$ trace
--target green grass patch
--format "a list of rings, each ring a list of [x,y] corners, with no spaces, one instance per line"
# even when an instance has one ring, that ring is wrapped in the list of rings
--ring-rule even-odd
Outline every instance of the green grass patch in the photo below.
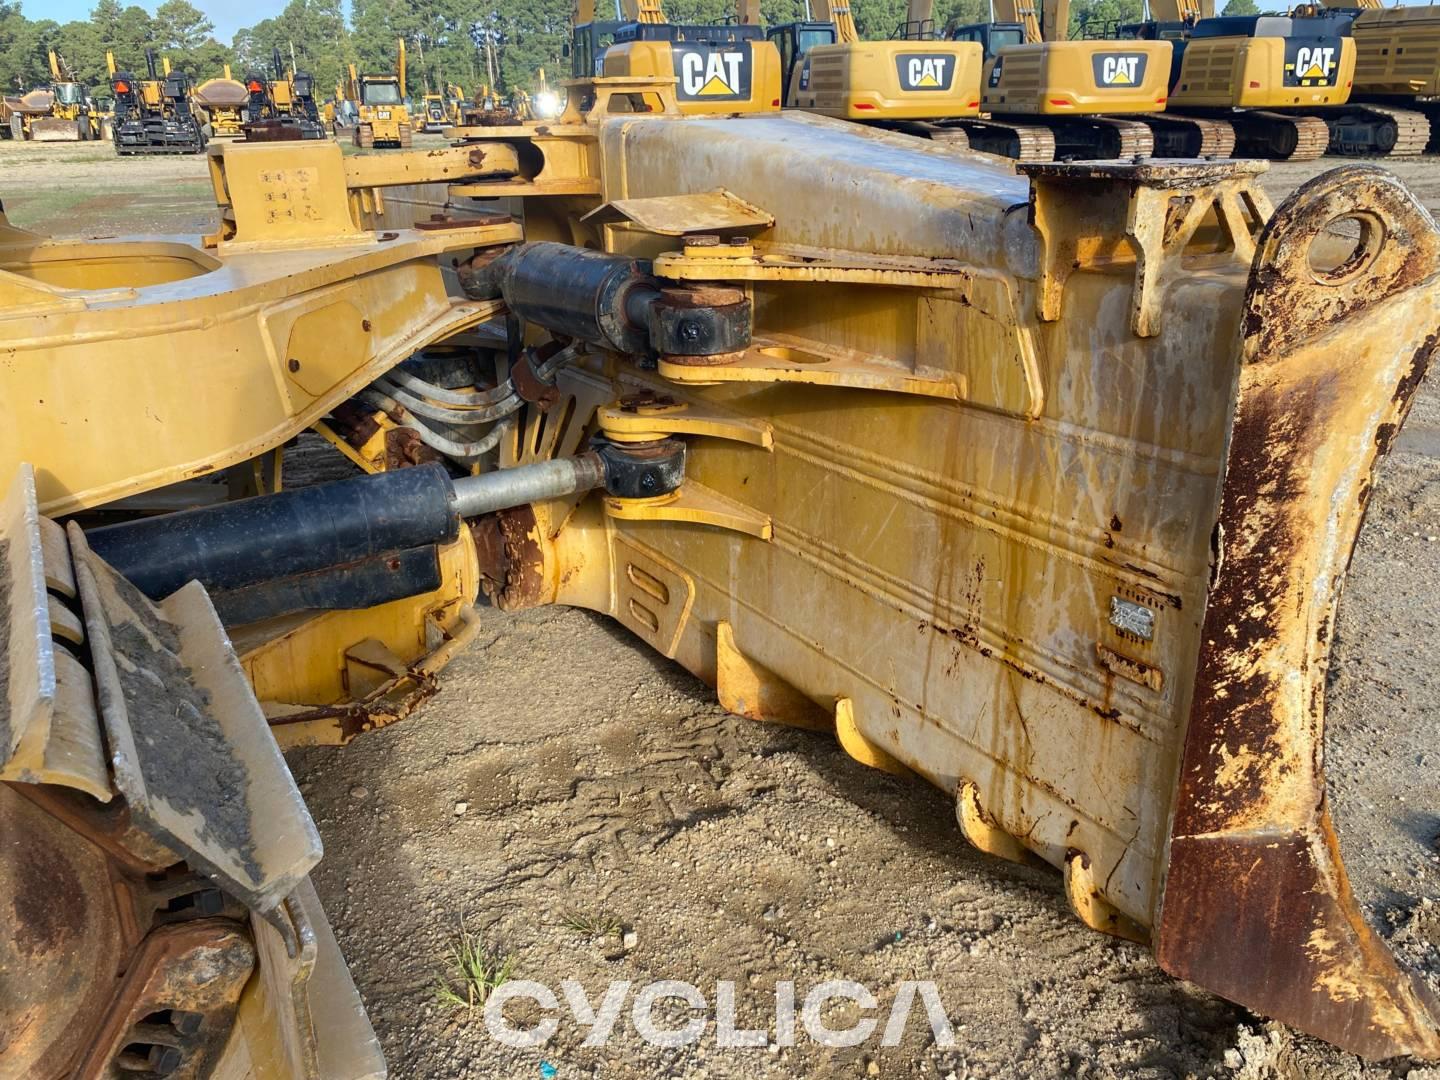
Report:
[[[466,928],[462,921],[458,935],[450,944],[446,966],[437,980],[435,996],[438,1003],[446,1007],[469,1010],[483,1006],[493,991],[512,978],[516,958],[488,945]]]

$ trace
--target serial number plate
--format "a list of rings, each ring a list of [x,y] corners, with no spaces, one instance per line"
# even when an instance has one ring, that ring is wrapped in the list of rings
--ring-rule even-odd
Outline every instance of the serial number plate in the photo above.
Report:
[[[1111,596],[1109,623],[1120,631],[1131,634],[1146,641],[1152,640],[1154,636],[1155,613],[1152,609],[1117,596]]]

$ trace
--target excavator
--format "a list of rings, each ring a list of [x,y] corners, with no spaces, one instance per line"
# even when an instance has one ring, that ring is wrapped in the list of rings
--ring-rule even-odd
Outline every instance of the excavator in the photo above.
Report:
[[[787,76],[787,105],[842,118],[862,120],[946,143],[1025,160],[1052,160],[1058,156],[1109,158],[1148,153],[1154,148],[1149,126],[1143,123],[1091,115],[1100,111],[1152,113],[1164,104],[1149,46],[1108,51],[1094,42],[1045,44],[1034,9],[1011,6],[1010,22],[948,28],[943,40],[936,40],[931,0],[910,0],[905,19],[890,42],[859,42],[848,6],[821,5],[822,22],[792,24],[772,29]],[[1169,128],[1191,129],[1195,125],[1170,120]],[[1007,50],[1004,62],[986,49]],[[1057,6],[1056,17],[1069,17]]]
[[[1057,888],[1083,927],[1144,944],[1166,972],[1370,1059],[1440,1060],[1437,984],[1399,939],[1434,881],[1412,812],[1325,768],[1356,727],[1326,713],[1327,667],[1343,582],[1372,491],[1440,340],[1440,229],[1394,173],[1354,163],[1319,175],[1274,206],[1251,161],[1001,162],[801,110],[683,112],[675,75],[616,71],[635,43],[606,50],[605,71],[574,84],[558,123],[457,129],[450,147],[345,158],[335,141],[221,144],[210,159],[216,226],[207,237],[53,240],[0,220],[0,384],[13,408],[0,433],[0,556],[7,568],[0,600],[0,884],[10,921],[0,940],[0,1018],[8,1077],[172,1075],[233,1080],[353,1080],[384,1075],[377,1043],[309,877],[324,852],[281,747],[342,745],[399,721],[424,739],[446,663],[509,612],[561,603],[603,613],[645,648],[694,672],[736,717],[797,727],[904,783],[931,783],[955,808],[953,844],[1055,871]],[[1420,877],[1386,878],[1377,851],[1416,857]],[[1413,784],[1434,786],[1422,753],[1389,760]],[[344,466],[345,478],[317,483],[307,453]]]
[[[981,43],[988,62],[982,100],[988,118],[963,125],[984,138],[971,137],[972,146],[1027,160],[1052,160],[1058,156],[1109,159],[1150,153],[1165,157],[1225,156],[1233,143],[1225,124],[1170,114],[1168,47],[1157,42],[1069,40],[1069,0],[1047,0],[1042,11],[1027,0],[998,0],[992,5],[996,21],[987,24],[953,25],[946,28],[947,39]]]
[[[818,0],[812,9],[818,20],[771,27],[766,35],[779,49],[786,106],[844,119],[872,122],[939,140],[969,145],[965,133],[953,125],[925,122],[979,116],[983,52],[976,44],[936,40],[933,18],[933,0],[910,0],[906,20],[889,41],[861,41],[847,0]]]
[[[406,51],[404,38],[397,38],[397,71],[393,73],[358,73],[355,64],[349,64],[349,86],[346,97],[356,105],[357,116],[352,138],[355,146],[363,148],[410,148],[413,130],[406,102]]]
[[[668,23],[659,0],[625,0],[624,13],[628,20],[612,26],[594,21],[593,0],[583,0],[577,20],[572,62],[581,68],[593,63],[604,76],[675,78],[677,102],[682,113],[706,113],[718,106],[735,113],[766,112],[781,109],[780,60],[774,45],[766,39],[759,22],[758,2],[735,23],[695,25]],[[656,100],[644,100],[636,108],[649,109],[659,107]]]
[[[107,52],[107,67],[115,100],[112,123],[112,137],[118,156],[165,153],[201,153],[208,140],[192,107],[190,76],[172,70],[167,57],[159,67],[154,49],[146,49],[148,79],[140,80],[128,72],[117,69],[113,55]]]
[[[250,97],[247,85],[233,78],[230,65],[225,63],[222,77],[209,79],[199,84],[193,92],[193,101],[203,111],[208,129],[208,137],[212,139],[227,139],[242,138],[245,134],[243,126],[246,121]]]
[[[1377,0],[1325,0],[1325,6],[1335,13],[1352,15],[1351,33],[1356,49],[1354,84],[1348,105],[1338,118],[1331,118],[1331,153],[1364,155],[1385,154],[1396,156],[1440,149],[1440,30],[1440,9],[1433,5],[1384,8]]]
[[[1169,111],[1231,126],[1234,155],[1279,160],[1311,160],[1326,152],[1418,154],[1428,133],[1421,115],[1348,104],[1356,56],[1347,17],[1327,17],[1302,8],[1288,15],[1215,16],[1213,0],[1151,0],[1151,21],[1121,27],[1121,33],[1144,39],[1170,41],[1174,49],[1170,78]]]

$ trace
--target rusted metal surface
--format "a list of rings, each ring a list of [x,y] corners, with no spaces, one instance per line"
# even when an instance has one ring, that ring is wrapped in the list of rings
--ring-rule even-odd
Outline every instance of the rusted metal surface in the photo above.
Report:
[[[150,934],[127,966],[113,1002],[75,1076],[76,1080],[104,1080],[117,1074],[147,1072],[183,1080],[207,1077],[229,1041],[241,992],[255,967],[255,947],[246,928],[229,920],[205,919],[162,928]]]
[[[1349,887],[1327,801],[1322,762],[1325,675],[1339,589],[1368,501],[1374,467],[1388,450],[1440,338],[1440,239],[1428,215],[1388,172],[1352,166],[1326,174],[1304,186],[1278,210],[1262,233],[1246,297],[1239,385],[1216,535],[1215,562],[1176,802],[1157,953],[1165,969],[1367,1057],[1440,1056],[1440,1005],[1425,985],[1404,970],[1365,921]],[[1325,270],[1312,266],[1311,247],[1333,221],[1359,220],[1357,251]]]
[[[535,510],[528,506],[485,516],[473,527],[480,566],[482,591],[503,611],[516,611],[535,606],[543,601],[546,589],[544,552],[540,541]]]

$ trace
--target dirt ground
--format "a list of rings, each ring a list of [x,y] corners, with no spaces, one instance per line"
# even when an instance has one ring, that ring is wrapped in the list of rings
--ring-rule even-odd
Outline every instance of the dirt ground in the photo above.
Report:
[[[854,1077],[1401,1077],[1440,1080],[1440,1070],[1402,1061],[1373,1066],[1162,974],[1145,949],[1086,931],[1070,913],[1053,869],[1015,866],[978,855],[961,840],[946,794],[856,765],[829,738],[728,717],[705,685],[644,649],[619,626],[577,610],[547,609],[509,616],[487,611],[481,640],[446,669],[441,693],[416,716],[343,749],[313,749],[289,756],[327,847],[315,880],[396,1078]],[[1355,810],[1407,823],[1388,877],[1361,897],[1382,918],[1398,910],[1403,948],[1422,964],[1439,960],[1436,908],[1416,903],[1440,895],[1436,725],[1440,672],[1432,654],[1440,613],[1440,384],[1432,376],[1380,479],[1342,607],[1330,694],[1331,722],[1348,737],[1331,755]],[[719,980],[735,982],[740,1027],[770,1027],[764,1045],[743,1049],[653,1047],[636,1037],[627,1008],[606,1048],[581,1047],[586,1029],[567,1021],[543,1049],[506,1049],[489,1038],[480,1015],[439,1004],[435,988],[461,924],[485,946],[512,960],[512,979],[579,980],[594,1002],[611,980],[686,979],[710,998]],[[113,160],[105,148],[0,147],[0,192],[15,223],[66,232],[200,231],[211,226],[201,159]],[[799,992],[834,977],[864,982],[887,1006],[903,979],[934,979],[955,1030],[955,1048],[935,1047],[918,1008],[899,1047],[822,1048],[801,1035],[794,1047],[778,1045],[766,1016],[777,980],[794,980]],[[1432,210],[1440,206],[1440,169],[1431,158],[1395,168]],[[1276,199],[1333,162],[1273,168],[1266,184]]]

